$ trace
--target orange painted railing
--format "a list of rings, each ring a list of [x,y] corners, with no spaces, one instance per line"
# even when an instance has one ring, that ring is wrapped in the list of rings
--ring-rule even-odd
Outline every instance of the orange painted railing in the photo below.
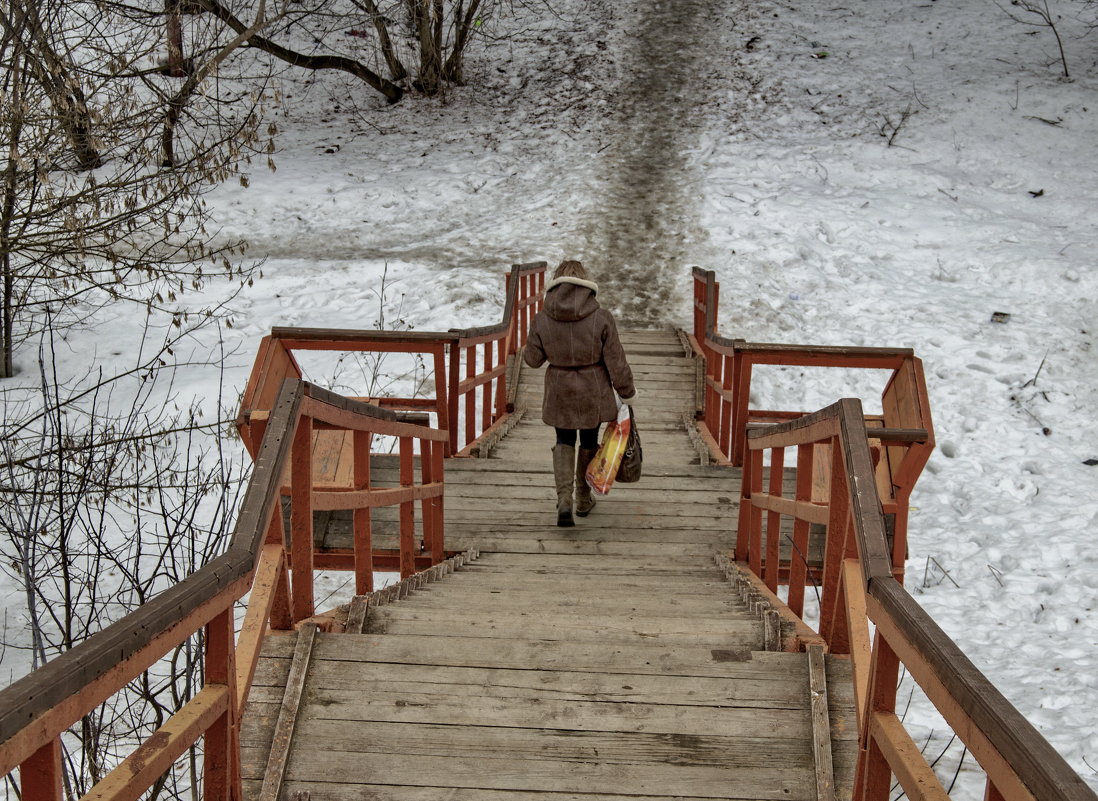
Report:
[[[400,505],[399,569],[408,576],[419,563],[434,564],[443,561],[443,454],[448,432],[400,421],[393,412],[348,399],[301,381],[287,379],[271,399],[258,441],[253,443],[255,466],[228,550],[189,577],[98,634],[0,692],[0,777],[18,769],[22,801],[57,801],[62,798],[62,733],[201,630],[205,633],[204,685],[188,702],[92,789],[89,799],[137,799],[190,747],[204,737],[204,798],[212,800],[241,799],[239,724],[267,630],[287,630],[316,615],[312,571],[320,566],[313,550],[312,513],[313,509],[354,509],[354,545],[351,560],[359,594],[372,589],[371,508]],[[312,477],[313,431],[344,431],[353,439],[353,482],[345,491],[317,490]],[[400,444],[399,487],[377,488],[370,483],[370,438],[375,435],[397,437]],[[240,635],[234,633],[234,604],[250,593]],[[284,532],[281,497],[288,490],[291,500],[291,537]],[[414,503],[422,504],[423,543],[415,542]],[[422,479],[416,484],[413,473],[413,447],[418,442]],[[322,615],[317,621],[324,627],[331,621]]]
[[[905,554],[888,541],[886,520],[877,490],[875,458],[869,444],[874,438],[892,448],[909,440],[911,432],[867,429],[860,401],[847,398],[814,414],[747,432],[736,558],[742,568],[760,576],[778,608],[780,517],[793,518],[793,548],[806,553],[812,524],[826,527],[818,638],[801,619],[807,575],[796,559],[790,570],[788,604],[795,633],[790,649],[821,639],[832,654],[850,655],[860,735],[854,798],[858,801],[886,801],[894,777],[911,799],[943,799],[949,796],[895,711],[900,664],[915,680],[986,773],[986,799],[1095,801],[1095,794],[1009,702],[987,680],[896,580]],[[784,497],[781,478],[787,449],[796,448],[796,488],[794,497]],[[822,462],[828,479],[813,492],[813,480]],[[769,452],[770,482],[763,490],[763,454]]]
[[[691,339],[695,352],[705,360],[704,403],[699,413],[700,431],[718,462],[745,466],[746,437],[752,426],[772,424],[798,418],[810,410],[784,411],[750,409],[749,404],[753,366],[762,365],[892,370],[881,394],[883,414],[867,416],[878,492],[894,535],[892,546],[901,571],[906,547],[906,533],[910,496],[934,446],[934,432],[921,360],[909,349],[813,346],[755,343],[722,337],[715,330],[719,288],[713,272],[695,268],[693,275],[694,297],[694,328]]]
[[[282,380],[288,377],[302,378],[302,370],[294,356],[294,350],[422,354],[428,358],[433,375],[434,397],[421,398],[380,397],[367,399],[387,409],[434,413],[439,428],[449,432],[446,457],[470,455],[483,438],[505,423],[508,413],[507,361],[524,345],[532,317],[541,308],[546,266],[543,262],[512,267],[507,276],[503,320],[496,325],[439,332],[422,332],[296,328],[275,328],[262,342],[243,399],[237,423],[246,446],[253,452],[262,435],[262,421]]]

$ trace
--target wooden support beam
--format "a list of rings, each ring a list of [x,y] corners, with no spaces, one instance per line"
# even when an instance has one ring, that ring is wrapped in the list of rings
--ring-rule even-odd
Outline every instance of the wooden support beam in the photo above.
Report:
[[[875,711],[870,722],[870,734],[874,743],[878,746],[896,778],[911,801],[948,801],[949,796],[923,755],[919,747],[910,736],[897,716],[893,712]]]
[[[809,672],[811,717],[816,790],[817,801],[836,801],[833,765],[824,648],[819,644],[808,645],[807,652]]]
[[[846,558],[843,563],[843,593],[846,603],[846,622],[849,639],[849,650],[852,661],[855,695],[855,704],[860,730],[864,720],[868,704],[870,675],[872,660],[872,652],[866,607],[866,598],[859,559]]]
[[[219,717],[228,713],[230,705],[234,701],[227,686],[214,683],[203,688],[119,765],[100,781],[84,796],[82,801],[137,801],[174,762],[210,728]],[[22,799],[29,801],[25,788]]]
[[[312,652],[318,629],[314,623],[306,623],[300,629],[282,701],[258,801],[277,801],[280,797],[296,722]]]
[[[31,756],[20,764],[20,783],[21,801],[61,801],[63,790],[62,784],[63,770],[60,738],[54,738]]]
[[[237,690],[236,707],[238,712],[242,712],[259,658],[265,633],[275,601],[279,579],[285,569],[284,549],[281,543],[267,543],[262,548],[244,620],[238,639],[237,679],[236,684]]]

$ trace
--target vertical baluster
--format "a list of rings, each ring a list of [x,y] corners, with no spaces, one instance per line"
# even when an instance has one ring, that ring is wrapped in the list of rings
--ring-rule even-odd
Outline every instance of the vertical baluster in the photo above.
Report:
[[[460,369],[461,350],[457,339],[449,341],[449,359],[448,413],[449,449],[447,455],[456,454],[460,449],[458,442],[459,432],[458,424]]]
[[[371,508],[364,507],[353,510],[353,538],[355,585],[355,594],[362,595],[373,591],[372,530],[372,517]],[[371,482],[371,444],[372,436],[370,432],[355,431],[353,440],[354,458],[354,486],[356,490],[369,490]]]
[[[730,457],[732,453],[732,441],[734,434],[732,430],[732,401],[721,395],[719,399],[720,419],[720,429],[717,441],[722,452],[726,456]],[[722,386],[726,394],[730,394],[733,386],[733,358],[730,354],[721,355]]]
[[[431,550],[432,563],[436,564],[442,562],[445,558],[445,523],[444,494],[440,494],[433,499],[434,515],[434,529]],[[445,486],[444,462],[442,444],[435,441],[431,450],[431,457],[433,465],[432,472],[433,480]]]
[[[832,644],[833,628],[839,616],[846,618],[842,612],[841,583],[842,566],[846,545],[845,539],[849,520],[849,497],[845,464],[840,443],[837,437],[831,439],[831,488],[829,502],[829,518],[826,535],[820,614],[820,633],[828,643]]]
[[[482,386],[482,391],[481,430],[482,434],[491,425],[492,413],[492,380],[487,380]],[[483,370],[485,375],[489,374],[493,369],[492,352],[492,347],[493,343],[491,341],[483,343]]]
[[[501,337],[497,342],[497,364],[505,367],[496,385],[496,389],[495,408],[492,421],[494,422],[503,416],[507,411],[507,394],[506,365],[507,361],[506,346],[506,337]]]
[[[434,527],[435,522],[434,518],[435,510],[432,498],[423,497],[421,501],[421,516],[423,539],[423,550],[433,553]],[[433,472],[434,468],[434,461],[432,457],[432,442],[425,438],[419,438],[421,484],[425,486],[431,484],[434,480]]]
[[[469,387],[465,393],[465,417],[464,421],[465,439],[462,445],[466,446],[476,438],[476,395],[475,388]],[[465,377],[469,384],[476,374],[476,362],[477,358],[475,346],[465,347],[464,354],[466,362]]]
[[[758,576],[762,576],[762,513],[760,509],[752,504],[748,504],[747,515],[747,525],[749,542],[748,549],[748,562],[751,570]],[[751,483],[750,487],[752,495],[761,494],[763,483],[763,449],[751,451],[749,457],[751,463]]]
[[[526,342],[529,330],[530,318],[530,307],[526,301],[530,296],[531,282],[532,274],[526,273],[520,275],[520,283],[519,300],[521,312],[520,337],[523,344]]]
[[[737,539],[735,551],[735,560],[742,562],[748,562],[750,547],[750,497],[755,481],[753,460],[749,459],[744,462],[741,474],[741,488],[737,529]]]
[[[210,801],[239,801],[242,797],[240,768],[239,727],[234,703],[229,703],[228,708],[205,733],[204,756],[204,798]],[[217,616],[206,626],[205,681],[207,685],[226,685],[229,698],[236,698],[235,678],[236,674],[232,605]]]
[[[746,427],[748,420],[750,385],[752,370],[752,364],[749,358],[740,351],[734,353],[734,364],[733,368],[734,380],[734,408],[732,414],[732,426],[735,445],[730,457],[734,465],[742,465],[745,455]]]
[[[719,399],[713,384],[718,380],[720,357],[703,339],[703,349],[705,361],[706,375],[705,400],[705,410],[704,414],[706,427],[715,440],[719,437]]]
[[[60,801],[63,793],[63,774],[61,744],[59,738],[54,738],[21,763],[20,768],[20,785],[22,801]]]
[[[798,518],[793,523],[793,542],[791,556],[788,601],[789,608],[798,616],[803,616],[804,597],[807,580],[807,561],[810,526],[809,521]],[[813,472],[814,445],[798,445],[796,468],[796,500],[806,502],[811,500]]]
[[[269,621],[271,629],[286,631],[293,628],[293,623],[288,565],[289,561],[281,503],[275,503],[266,535],[266,543],[270,545],[276,544],[283,549],[283,557],[276,577]]]
[[[311,468],[313,440],[311,418],[303,416],[299,419],[294,436],[291,458],[291,518],[292,592],[293,616],[295,622],[311,617],[314,613],[313,580],[313,528]]]
[[[415,534],[414,501],[409,500],[400,504],[400,568],[401,578],[405,578],[415,573]],[[412,437],[399,437],[400,486],[405,487],[411,487],[414,483],[414,465],[413,442]]]
[[[779,582],[780,542],[781,515],[777,512],[767,511],[766,540],[765,577],[766,586],[773,592],[777,592]],[[784,465],[784,448],[779,447],[770,450],[770,471],[768,491],[771,496],[781,497],[783,493]]]
[[[873,720],[875,712],[894,713],[899,672],[899,658],[878,632],[874,637],[872,665],[869,682],[869,694],[859,733],[860,748],[855,777],[855,786],[853,798],[865,801],[886,801],[891,796],[892,772],[884,755],[872,735],[874,729]]]

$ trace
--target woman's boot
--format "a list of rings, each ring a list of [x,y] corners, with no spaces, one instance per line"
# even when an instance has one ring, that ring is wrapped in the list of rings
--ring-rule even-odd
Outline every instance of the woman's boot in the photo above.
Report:
[[[564,527],[574,526],[572,511],[573,484],[575,467],[575,446],[556,444],[553,449],[553,462],[557,500],[557,526]]]
[[[575,471],[575,503],[574,510],[576,515],[580,517],[586,517],[594,507],[596,503],[585,477],[587,467],[598,451],[598,449],[586,449],[581,447],[578,451],[578,459]]]

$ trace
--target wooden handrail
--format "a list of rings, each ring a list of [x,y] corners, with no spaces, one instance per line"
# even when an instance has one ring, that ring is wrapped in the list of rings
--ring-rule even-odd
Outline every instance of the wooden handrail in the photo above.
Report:
[[[988,798],[1093,801],[1097,797],[1063,759],[982,674],[905,590],[896,577],[901,560],[887,543],[885,519],[874,476],[874,461],[867,441],[878,432],[866,429],[860,401],[847,398],[822,410],[791,421],[750,430],[741,491],[741,526],[735,558],[762,578],[772,592],[777,588],[779,516],[794,519],[794,545],[806,551],[808,524],[827,521],[819,632],[833,652],[851,655],[861,742],[853,797],[859,801],[882,801],[889,797],[894,774],[911,797],[944,797],[946,793],[895,714],[899,665],[903,665],[987,773]],[[830,453],[832,473],[827,503],[805,496],[806,482],[798,481],[797,498],[784,498],[780,479],[762,491],[761,475],[764,451],[771,451],[771,470],[781,470],[786,448],[797,448],[797,473],[811,472],[815,449]],[[789,607],[800,616],[805,571],[791,568]],[[769,513],[764,540],[761,511]],[[872,648],[869,639],[869,623],[876,627]]]
[[[910,495],[934,447],[934,433],[922,364],[910,348],[817,346],[750,342],[744,339],[719,336],[715,327],[719,288],[713,272],[695,268],[693,272],[694,292],[694,333],[690,339],[695,352],[705,362],[705,375],[702,384],[704,404],[698,411],[700,433],[718,464],[744,465],[747,452],[746,436],[760,424],[777,425],[805,414],[809,410],[793,411],[762,410],[749,408],[754,366],[792,366],[891,370],[881,396],[882,414],[874,417],[868,436],[876,442],[876,458],[883,466],[874,476],[894,533],[892,547],[898,555],[906,550],[906,530]]]
[[[142,759],[125,762],[94,789],[108,797],[136,797],[155,782],[176,756],[205,735],[207,753],[205,783],[208,798],[239,798],[239,720],[267,627],[284,630],[312,612],[312,486],[308,467],[311,443],[300,435],[312,429],[314,421],[356,432],[356,445],[376,433],[399,437],[402,444],[420,441],[425,480],[418,486],[405,479],[397,490],[370,490],[368,475],[356,492],[346,494],[340,508],[364,508],[398,504],[408,511],[415,500],[424,502],[424,544],[434,565],[443,559],[441,498],[443,490],[441,446],[447,439],[447,432],[400,420],[394,412],[347,398],[299,380],[286,379],[266,419],[254,466],[227,551],[205,566],[86,641],[0,691],[0,776],[20,767],[24,798],[59,799],[61,791],[59,738],[63,732],[204,627],[207,633],[206,684],[194,701],[175,714],[142,748]],[[292,537],[293,581],[287,576],[290,556],[283,534],[281,495],[284,476],[290,466],[291,494],[295,505],[304,500],[306,521]],[[402,514],[402,573],[414,569],[411,517]],[[234,604],[250,592],[249,604],[238,642],[234,642]],[[411,448],[403,449],[402,461],[411,466]],[[302,520],[302,509],[293,509],[294,521]],[[223,746],[225,759],[211,756]]]
[[[260,422],[265,400],[272,397],[270,382],[289,376],[299,378],[303,375],[292,353],[296,350],[328,350],[386,353],[418,353],[430,356],[434,375],[435,398],[381,398],[378,402],[393,409],[430,410],[436,414],[439,428],[449,431],[446,457],[469,455],[476,451],[482,439],[504,424],[508,414],[507,365],[524,343],[534,313],[540,308],[545,282],[546,262],[513,265],[507,275],[504,309],[501,321],[492,325],[439,332],[424,332],[275,327],[261,348],[244,395],[237,423],[244,441],[252,449],[262,433]]]

